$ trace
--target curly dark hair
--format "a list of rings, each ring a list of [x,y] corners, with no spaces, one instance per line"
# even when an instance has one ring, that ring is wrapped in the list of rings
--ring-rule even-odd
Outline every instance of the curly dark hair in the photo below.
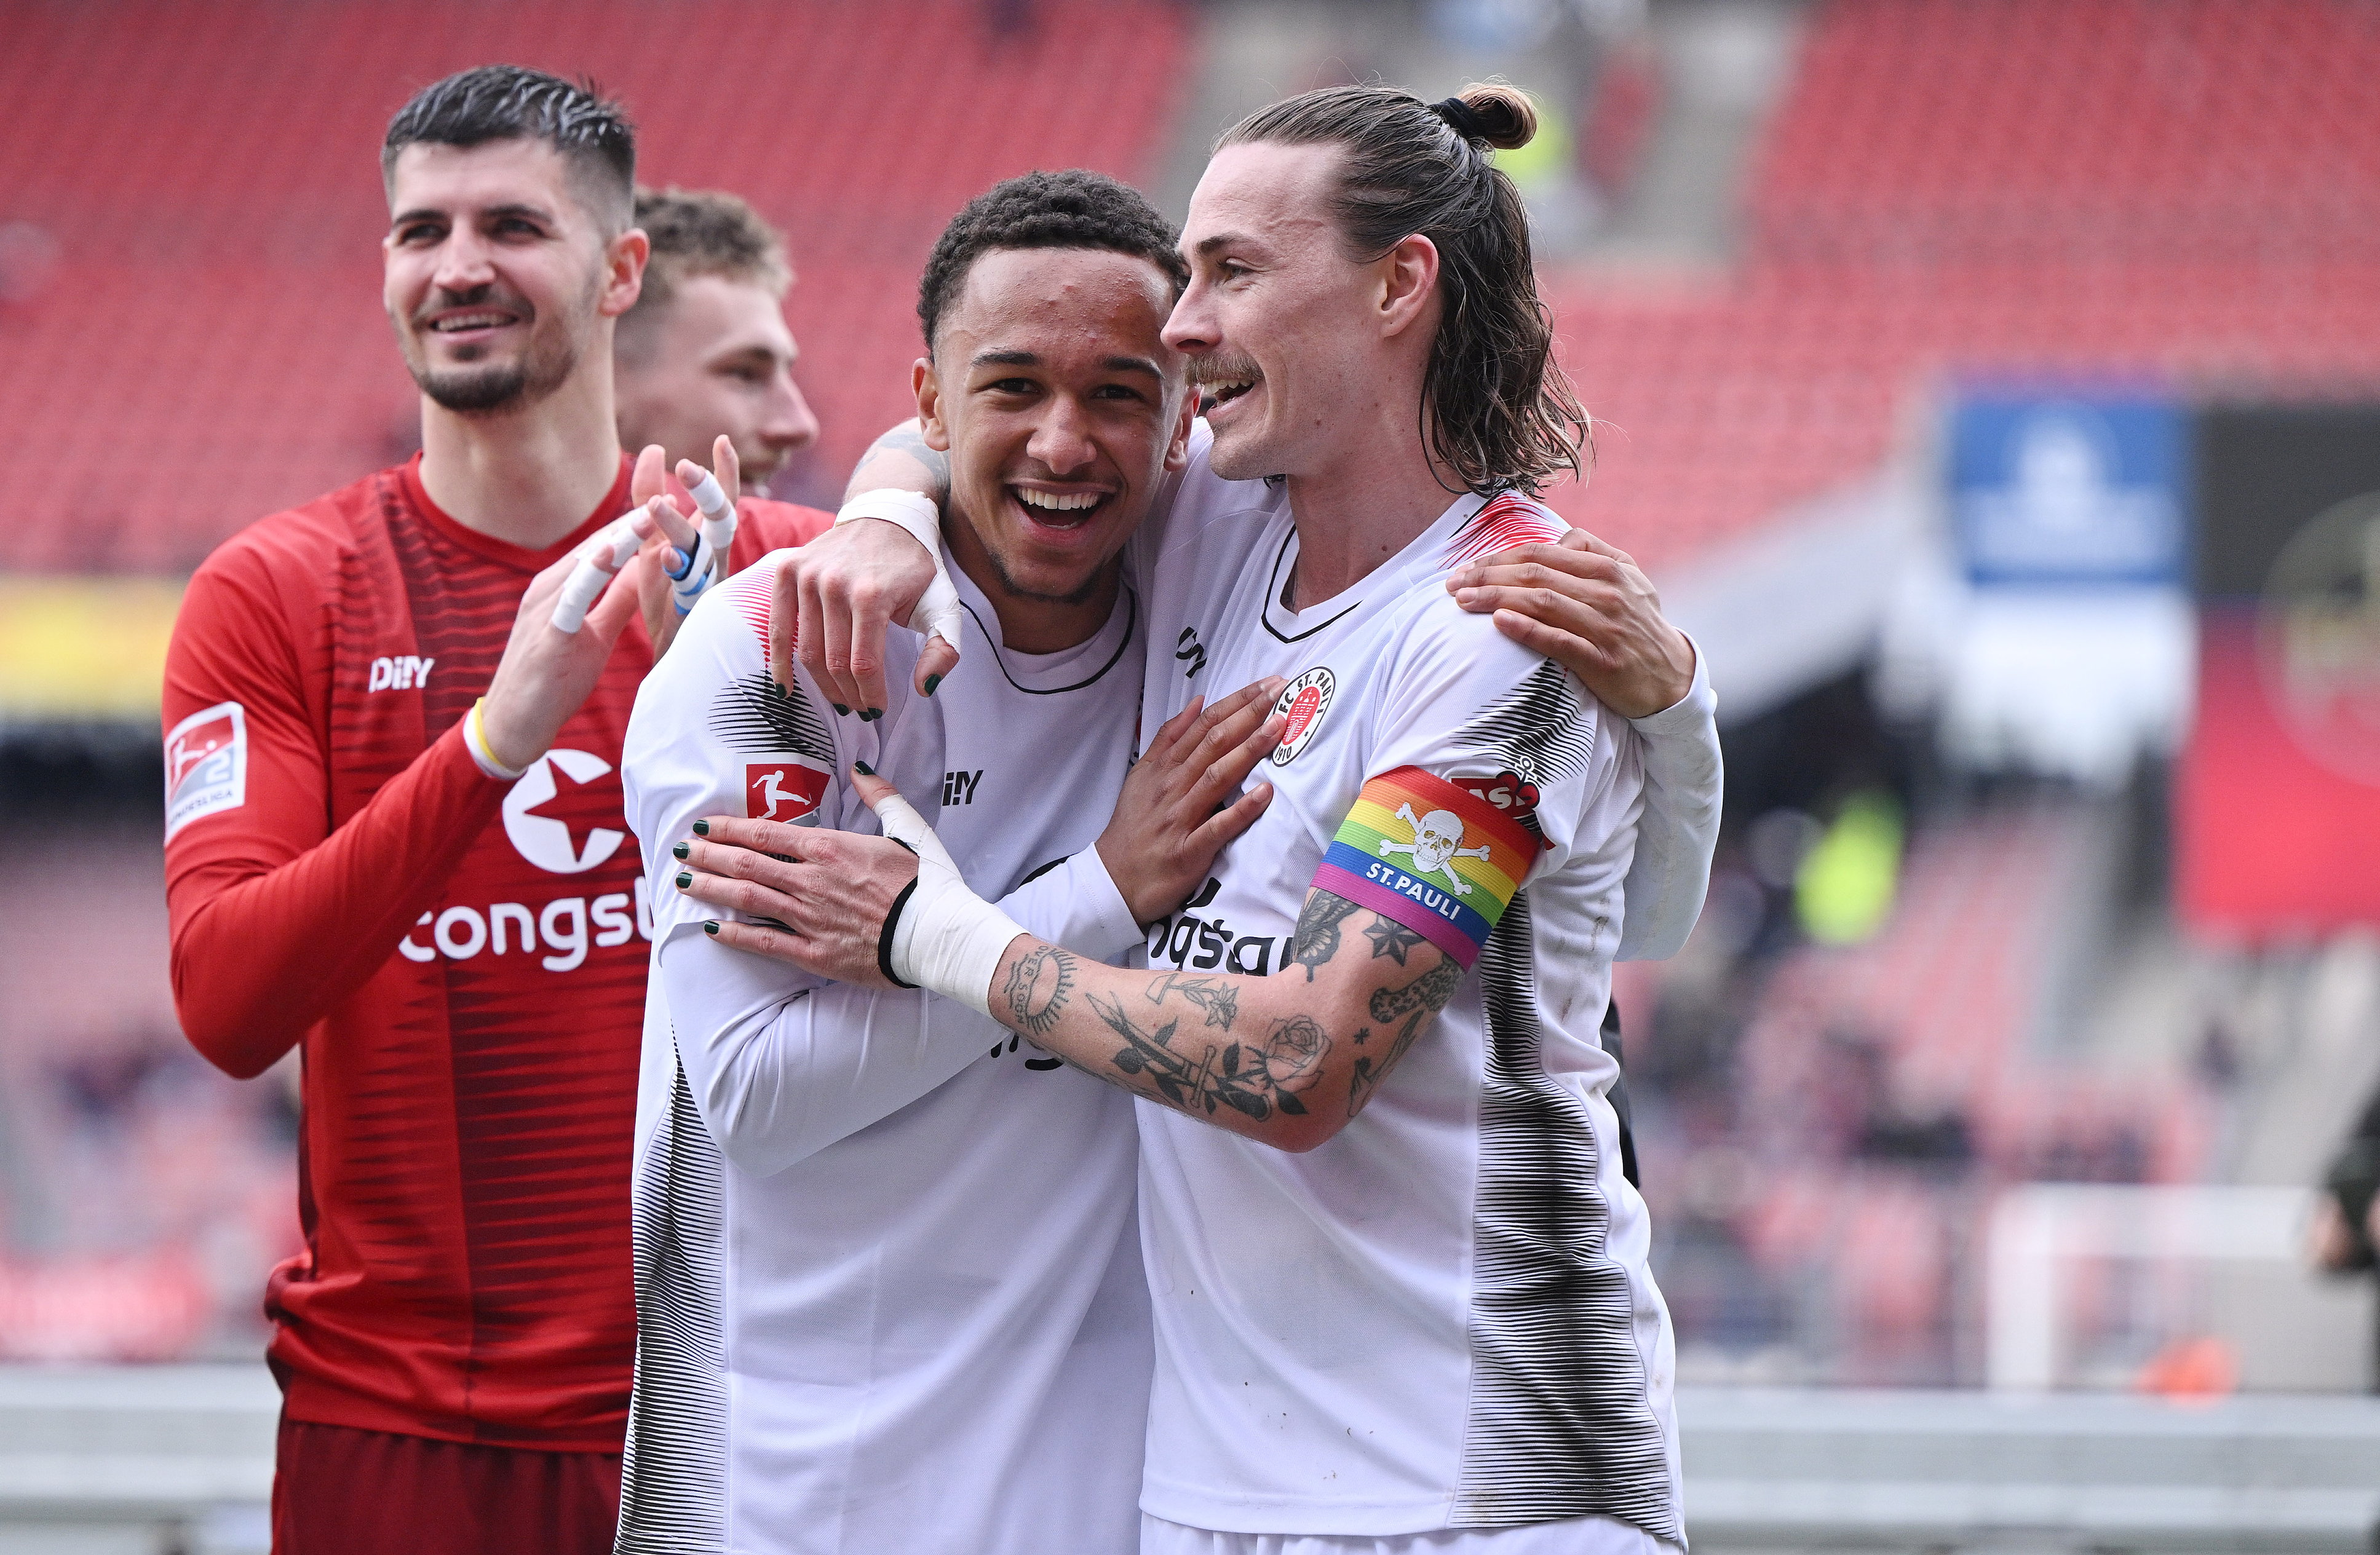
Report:
[[[384,184],[391,179],[397,156],[409,145],[423,143],[468,148],[499,140],[532,139],[545,142],[566,159],[581,200],[613,236],[626,230],[630,219],[636,161],[635,131],[621,104],[604,98],[592,79],[577,84],[548,73],[518,66],[489,65],[455,74],[419,91],[389,122],[382,155]]]
[[[941,317],[959,294],[972,263],[984,253],[1001,249],[1079,249],[1111,251],[1148,261],[1166,275],[1175,300],[1188,284],[1188,267],[1178,252],[1176,232],[1139,191],[1108,176],[1083,168],[1052,172],[1036,171],[1002,181],[970,201],[949,224],[932,251],[921,278],[917,310],[929,357]]]
[[[1485,82],[1433,105],[1391,87],[1358,85],[1318,90],[1270,105],[1224,133],[1216,144],[1336,145],[1344,149],[1336,212],[1351,258],[1367,263],[1411,236],[1427,236],[1439,250],[1442,314],[1427,369],[1421,411],[1423,431],[1434,457],[1469,491],[1490,495],[1508,489],[1535,493],[1561,472],[1579,475],[1591,450],[1591,422],[1553,356],[1551,321],[1536,291],[1525,209],[1512,180],[1492,164],[1488,152],[1527,144],[1537,124],[1526,94],[1506,84]]]

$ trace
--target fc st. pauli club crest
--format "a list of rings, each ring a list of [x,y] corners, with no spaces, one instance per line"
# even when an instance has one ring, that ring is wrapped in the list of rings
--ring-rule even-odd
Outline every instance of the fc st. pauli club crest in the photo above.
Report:
[[[1329,667],[1318,665],[1301,674],[1285,687],[1272,710],[1275,714],[1285,715],[1287,722],[1270,760],[1276,765],[1286,765],[1309,743],[1330,706],[1335,691],[1335,678]]]

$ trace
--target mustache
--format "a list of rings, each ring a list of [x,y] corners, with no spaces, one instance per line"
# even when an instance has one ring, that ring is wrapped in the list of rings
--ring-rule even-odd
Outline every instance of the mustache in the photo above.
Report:
[[[1249,358],[1220,353],[1210,353],[1188,359],[1185,368],[1187,382],[1195,387],[1203,387],[1211,383],[1257,380],[1262,376],[1257,365]]]
[[[482,307],[498,309],[516,314],[524,322],[531,320],[536,313],[526,299],[493,283],[460,291],[435,288],[410,314],[409,321],[416,328],[426,328],[432,314],[453,309]]]

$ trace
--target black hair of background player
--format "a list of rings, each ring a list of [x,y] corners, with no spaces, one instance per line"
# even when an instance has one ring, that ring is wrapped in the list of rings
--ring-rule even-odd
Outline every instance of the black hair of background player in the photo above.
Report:
[[[1443,308],[1425,378],[1420,426],[1433,456],[1467,490],[1486,496],[1512,489],[1534,494],[1563,472],[1580,476],[1592,451],[1592,424],[1552,354],[1552,320],[1537,294],[1526,212],[1517,188],[1489,158],[1490,148],[1517,149],[1534,138],[1536,115],[1525,93],[1507,84],[1474,84],[1435,107],[1396,88],[1355,84],[1310,91],[1262,109],[1220,136],[1215,150],[1241,144],[1335,145],[1344,149],[1336,209],[1351,258],[1368,263],[1410,237],[1427,236],[1438,249]]]
[[[921,279],[917,310],[929,357],[941,316],[957,298],[972,263],[984,253],[1004,249],[1075,249],[1111,251],[1148,261],[1168,277],[1172,298],[1177,300],[1188,283],[1188,268],[1178,250],[1176,231],[1139,191],[1107,176],[1084,169],[1038,171],[1004,180],[970,201],[949,224],[931,252]]]
[[[630,221],[636,166],[635,130],[620,103],[605,99],[592,79],[578,84],[527,67],[490,64],[450,76],[419,91],[389,122],[382,155],[384,184],[392,178],[396,157],[409,145],[427,143],[468,148],[497,141],[526,139],[544,141],[567,160],[582,202],[612,237],[626,230]]]

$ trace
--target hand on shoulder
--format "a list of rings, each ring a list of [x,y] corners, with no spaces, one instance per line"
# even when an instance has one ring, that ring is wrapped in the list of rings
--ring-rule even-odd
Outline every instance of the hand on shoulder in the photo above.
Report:
[[[1613,711],[1630,719],[1649,717],[1685,699],[1694,685],[1696,651],[1691,641],[1661,614],[1658,593],[1631,555],[1574,527],[1557,542],[1523,544],[1466,563],[1450,574],[1446,586],[1463,610],[1492,614],[1498,628],[1513,640],[1564,665]]]

